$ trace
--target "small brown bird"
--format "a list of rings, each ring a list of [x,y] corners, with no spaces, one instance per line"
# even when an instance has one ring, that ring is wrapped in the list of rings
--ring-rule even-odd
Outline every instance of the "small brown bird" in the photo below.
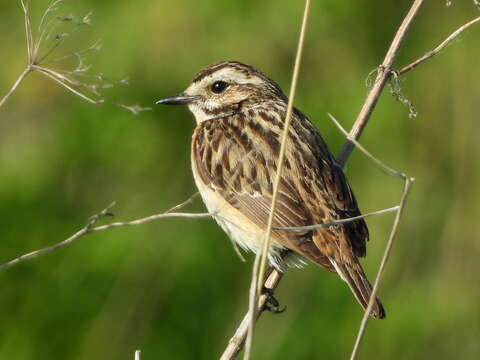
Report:
[[[210,65],[199,72],[185,92],[160,100],[156,103],[171,105],[187,104],[197,123],[192,140],[191,156],[194,179],[206,206],[229,237],[244,249],[257,252],[261,247],[269,213],[284,121],[288,100],[278,85],[254,67],[235,61],[227,61]],[[324,223],[360,215],[356,200],[342,170],[336,162],[319,133],[305,115],[294,109],[288,134],[284,164],[275,211],[271,245],[269,249],[269,262],[281,271],[287,266],[303,266],[306,258],[325,269],[338,274],[347,284],[362,307],[366,309],[372,289],[357,258],[366,256],[366,242],[369,236],[367,226],[363,219],[301,233],[282,230],[278,227],[296,227]],[[377,298],[370,315],[376,318],[385,318],[385,311]]]

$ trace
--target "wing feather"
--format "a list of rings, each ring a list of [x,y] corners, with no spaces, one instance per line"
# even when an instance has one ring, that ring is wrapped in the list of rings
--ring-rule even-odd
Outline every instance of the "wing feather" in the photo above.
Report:
[[[275,144],[279,143],[280,129],[269,128],[262,134],[262,127],[257,126],[253,127],[245,126],[246,120],[241,113],[235,115],[204,122],[196,129],[193,146],[195,166],[202,181],[220,194],[225,200],[242,213],[260,228],[266,228],[272,199],[273,183],[277,167],[278,148]],[[300,118],[301,113],[295,111],[290,143],[287,147],[287,159],[279,188],[274,219],[274,226],[304,226],[359,214],[356,202],[341,169],[336,167],[335,163],[324,142],[308,120]],[[282,245],[307,257],[333,272],[333,267],[320,247],[312,239],[312,232],[296,233],[274,230],[273,235],[276,241]],[[357,255],[364,254],[365,237],[351,241],[351,245]],[[325,234],[325,239],[335,239],[330,229],[321,229]],[[307,126],[300,126],[300,120],[307,121]],[[367,228],[361,223],[360,228]],[[345,228],[352,227],[347,224]],[[264,121],[266,116],[261,117]]]

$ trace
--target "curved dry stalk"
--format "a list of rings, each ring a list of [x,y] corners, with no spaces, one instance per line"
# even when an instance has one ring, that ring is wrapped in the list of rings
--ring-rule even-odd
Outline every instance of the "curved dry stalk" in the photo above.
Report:
[[[375,280],[374,284],[367,308],[365,310],[350,358],[350,360],[355,360],[362,340],[371,311],[375,302],[377,292],[384,275],[386,265],[398,232],[400,220],[404,210],[405,202],[409,193],[411,185],[415,179],[406,177],[404,187],[398,211],[397,211],[394,222],[387,243]]]
[[[193,218],[211,218],[215,213],[175,213],[170,211],[176,210],[190,203],[195,195],[182,203],[175,206],[163,213],[152,215],[131,221],[119,222],[115,222],[103,225],[95,226],[100,219],[113,215],[110,211],[115,204],[114,202],[97,214],[91,216],[87,224],[82,228],[66,239],[51,246],[30,252],[15,258],[6,263],[0,265],[0,271],[11,267],[27,260],[29,260],[54,251],[71,244],[73,242],[90,233],[103,231],[114,228],[141,225],[155,220],[172,217]]]
[[[93,104],[97,105],[102,103],[105,101],[102,99],[96,100],[82,93],[71,86],[67,82],[71,82],[71,79],[66,80],[66,77],[52,70],[38,66],[34,66],[34,69],[45,75],[59,84],[74,94],[87,101]]]
[[[383,278],[387,262],[393,246],[394,241],[398,232],[399,222],[404,210],[405,202],[409,193],[411,185],[415,179],[386,165],[367,150],[359,143],[355,140],[351,140],[360,151],[369,158],[383,171],[390,176],[399,178],[404,181],[404,186],[399,205],[395,207],[386,210],[396,211],[396,214],[392,228],[376,276],[370,299],[361,321],[352,352],[350,360],[354,360],[357,354],[366,329],[366,324],[370,317],[369,316],[375,302],[377,292]],[[329,115],[331,119],[339,129],[343,132],[345,136],[349,136],[346,131],[330,113]],[[369,215],[374,213],[364,214],[363,216]],[[350,218],[345,220],[351,220],[355,218]]]
[[[357,148],[376,164],[380,170],[384,172],[388,175],[393,177],[397,177],[404,180],[407,176],[403,173],[399,172],[396,170],[390,167],[381,161],[372,154],[367,150],[355,139],[349,139],[355,146]],[[332,114],[327,114],[341,132],[348,138],[348,133],[335,118]]]
[[[352,352],[350,360],[354,360],[357,354],[366,329],[367,321],[369,320],[371,311],[375,302],[377,293],[383,277],[388,259],[392,249],[394,241],[398,232],[399,224],[401,216],[404,210],[405,202],[409,193],[411,185],[415,179],[386,165],[367,150],[359,143],[355,140],[351,140],[358,149],[371,160],[383,171],[388,175],[394,177],[404,180],[404,186],[399,205],[389,209],[381,210],[382,214],[385,210],[392,211],[396,211],[394,222],[385,248],[379,268],[377,272],[374,284],[367,307],[364,312]],[[347,136],[348,136],[346,131],[331,114],[329,114],[330,118],[341,131]],[[375,213],[370,213],[358,217],[346,219],[344,220],[352,221],[353,219],[363,217]]]
[[[251,350],[255,323],[256,303],[262,288],[268,253],[270,242],[277,197],[283,166],[286,148],[286,145],[293,107],[301,61],[304,44],[306,29],[310,6],[310,0],[306,0],[304,10],[299,38],[295,60],[289,96],[280,147],[277,170],[273,184],[273,190],[272,197],[265,235],[263,241],[262,249],[257,253],[254,261],[249,304],[249,313],[250,321],[246,343],[244,359],[247,360],[251,358]]]
[[[391,69],[403,42],[410,27],[424,2],[424,0],[415,0],[399,28],[390,46],[382,63],[378,69],[377,76],[373,85],[369,92],[365,101],[349,134],[345,143],[342,148],[340,153],[337,157],[338,163],[343,166],[354,148],[354,143],[350,140],[359,138],[369,119],[375,107],[381,93],[391,73]]]
[[[343,224],[347,223],[368,217],[376,215],[385,214],[391,212],[396,212],[400,209],[400,205],[396,205],[396,206],[368,213],[363,214],[358,216],[346,218],[326,223],[316,224],[304,226],[292,227],[274,227],[274,229],[279,230],[295,232],[301,232],[320,229],[321,228],[329,227]]]
[[[431,58],[437,54],[445,48],[448,44],[471,26],[479,22],[480,22],[480,16],[470,21],[460,27],[450,35],[442,42],[435,48],[413,62],[407,65],[396,71],[397,75],[401,75],[413,69],[425,61]]]

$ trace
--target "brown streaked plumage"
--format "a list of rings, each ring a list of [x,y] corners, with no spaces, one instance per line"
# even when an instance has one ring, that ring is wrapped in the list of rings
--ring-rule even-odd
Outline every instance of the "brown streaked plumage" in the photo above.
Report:
[[[232,61],[213,64],[200,71],[185,92],[159,101],[162,104],[187,104],[198,122],[192,138],[192,168],[196,184],[209,211],[216,213],[215,219],[230,237],[243,248],[256,252],[261,248],[262,235],[266,227],[273,190],[273,180],[277,170],[281,136],[288,100],[278,85],[255,68],[239,62]],[[274,227],[294,227],[328,222],[360,215],[356,200],[341,169],[336,163],[326,144],[307,117],[295,109],[293,113],[286,146],[286,153],[274,218]],[[357,258],[366,256],[367,227],[363,219],[339,225],[302,233],[277,230],[272,231],[272,243],[269,250],[269,262],[281,271],[287,265],[301,266],[305,258],[332,272],[336,272],[347,284],[362,307],[366,308],[371,292],[371,287]],[[382,319],[385,315],[381,302],[376,299],[371,316]]]

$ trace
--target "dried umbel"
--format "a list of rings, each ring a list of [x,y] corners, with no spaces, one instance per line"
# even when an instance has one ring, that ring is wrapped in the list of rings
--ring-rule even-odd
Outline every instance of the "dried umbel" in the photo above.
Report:
[[[101,50],[102,46],[101,41],[96,41],[91,45],[85,48],[64,53],[60,52],[67,41],[71,39],[72,35],[83,28],[90,26],[92,22],[92,12],[80,17],[72,15],[59,15],[59,7],[65,0],[55,0],[51,2],[41,17],[38,27],[34,27],[31,22],[30,11],[28,0],[21,0],[24,16],[27,51],[27,66],[8,93],[0,101],[0,107],[4,104],[27,74],[37,71],[52,79],[74,94],[87,101],[94,104],[110,103],[128,110],[135,114],[151,108],[145,108],[138,105],[128,105],[111,102],[103,95],[103,90],[112,87],[116,84],[128,84],[128,79],[115,80],[107,78],[101,73],[95,73],[87,60],[89,54]]]

